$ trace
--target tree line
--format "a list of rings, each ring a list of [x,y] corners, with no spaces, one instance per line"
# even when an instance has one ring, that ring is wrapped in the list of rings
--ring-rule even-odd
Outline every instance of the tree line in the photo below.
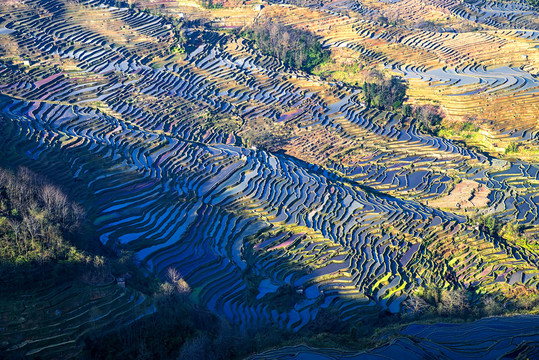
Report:
[[[24,167],[19,167],[16,171],[0,168],[0,274],[3,286],[18,286],[23,283],[33,283],[37,281],[49,281],[56,282],[79,276],[84,280],[91,283],[100,283],[111,280],[107,257],[102,254],[89,252],[83,249],[88,247],[87,238],[83,235],[86,225],[86,217],[84,209],[78,204],[70,200],[64,191],[41,176]]]
[[[80,221],[84,216],[84,209],[77,204],[69,201],[65,193],[58,187],[53,185],[26,168],[21,167],[15,173],[5,169],[0,169],[0,235],[2,240],[0,244],[0,259],[3,264],[37,261],[44,262],[53,259],[65,257],[67,252],[71,251],[70,244],[65,241],[65,234],[79,229]]]

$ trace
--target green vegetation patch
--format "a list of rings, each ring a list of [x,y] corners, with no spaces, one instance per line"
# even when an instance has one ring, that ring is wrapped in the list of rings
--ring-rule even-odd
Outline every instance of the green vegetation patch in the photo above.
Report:
[[[329,59],[331,53],[324,49],[314,35],[306,31],[267,21],[257,21],[249,27],[242,31],[240,35],[254,41],[261,51],[265,54],[276,57],[288,66],[310,72],[318,65]]]

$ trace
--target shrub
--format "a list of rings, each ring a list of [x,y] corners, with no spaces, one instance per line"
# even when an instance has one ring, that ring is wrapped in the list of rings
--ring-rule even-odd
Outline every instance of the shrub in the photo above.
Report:
[[[517,153],[518,151],[519,146],[515,142],[511,142],[505,150],[505,153],[508,154],[513,153]]]

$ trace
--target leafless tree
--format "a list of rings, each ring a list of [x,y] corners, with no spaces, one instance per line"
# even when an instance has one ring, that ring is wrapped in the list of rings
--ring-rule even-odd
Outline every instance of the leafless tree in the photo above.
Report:
[[[181,276],[177,269],[172,267],[169,267],[167,270],[167,277],[170,282],[174,284],[175,283],[181,278]]]
[[[23,225],[25,229],[30,235],[32,241],[33,243],[38,235],[39,235],[40,231],[40,225],[38,220],[33,216],[24,216],[23,219]]]
[[[461,313],[468,309],[469,305],[466,290],[462,289],[458,289],[454,290],[443,290],[441,298],[441,302],[439,306],[440,313],[450,314]]]
[[[50,185],[45,185],[41,192],[41,198],[45,204],[47,211],[53,215],[59,218],[64,222],[65,222],[69,214],[69,203],[66,195],[58,188],[54,186]]]
[[[170,266],[167,270],[167,277],[172,285],[175,287],[177,293],[181,295],[184,295],[190,293],[190,288],[186,281],[184,280],[178,270]]]
[[[8,219],[8,223],[14,235],[15,241],[17,248],[17,252],[21,252],[22,249],[19,242],[19,239],[21,231],[21,224],[19,221],[12,219]]]
[[[419,314],[423,311],[429,306],[425,300],[418,296],[414,295],[413,295],[407,300],[406,304],[413,314]]]
[[[502,307],[494,297],[487,297],[482,300],[483,305],[483,310],[486,316],[487,315],[495,315],[499,314],[502,310]]]

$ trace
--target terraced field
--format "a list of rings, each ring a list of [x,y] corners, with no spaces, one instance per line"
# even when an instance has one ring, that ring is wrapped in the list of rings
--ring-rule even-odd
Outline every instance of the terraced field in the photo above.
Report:
[[[117,8],[102,0],[26,0],[0,3],[0,58],[0,113],[3,118],[1,148],[3,156],[40,170],[61,182],[78,181],[94,195],[86,201],[101,241],[110,247],[134,250],[141,265],[163,276],[170,267],[178,269],[191,288],[195,301],[243,329],[272,324],[296,332],[314,320],[322,309],[336,309],[344,321],[357,322],[383,310],[395,313],[409,312],[405,302],[418,287],[470,288],[505,299],[539,291],[538,247],[500,241],[469,220],[471,215],[489,215],[523,226],[534,245],[539,231],[539,166],[533,163],[500,160],[466,148],[452,141],[419,132],[415,118],[365,107],[359,89],[291,69],[258,51],[254,43],[236,35],[195,26],[184,28],[189,44],[184,54],[174,50],[184,45],[173,20],[133,9]],[[492,123],[493,135],[523,141],[537,141],[537,52],[523,60],[520,56],[537,44],[535,13],[522,5],[432,3],[432,7],[452,10],[451,14],[486,27],[478,33],[457,33],[398,28],[366,18],[378,11],[360,3],[333,2],[319,9],[271,6],[259,15],[315,32],[329,48],[347,47],[367,61],[429,84],[420,91],[451,93],[478,103],[511,100],[528,121]],[[504,46],[521,62],[502,66],[489,64],[489,59]],[[453,188],[471,184],[480,202],[452,195]],[[12,47],[31,62],[29,66],[12,64]],[[137,303],[133,295],[104,287],[112,302],[122,295]],[[44,341],[54,347],[68,340],[64,337]],[[519,25],[519,31],[507,26],[503,19]],[[71,170],[59,175],[56,170],[60,165]],[[96,20],[83,21],[85,14],[94,14]],[[0,340],[10,336],[9,330],[2,329]],[[498,49],[487,55],[481,49]]]
[[[40,287],[12,292],[9,303],[4,299],[0,308],[0,316],[3,325],[0,337],[2,341],[2,356],[6,358],[14,357],[29,358],[67,358],[79,355],[80,351],[80,340],[88,331],[114,326],[119,323],[128,323],[153,312],[154,308],[144,295],[131,290],[121,288],[114,284],[94,286],[74,281],[60,285]],[[30,304],[39,304],[34,306]]]
[[[510,141],[528,143],[532,139],[536,142],[538,105],[537,92],[539,84],[537,79],[538,59],[538,13],[522,4],[467,3],[418,1],[356,2],[345,1],[329,2],[319,9],[271,7],[264,10],[263,15],[278,22],[310,30],[321,36],[326,47],[330,49],[348,49],[350,58],[367,67],[382,66],[410,80],[410,103],[434,102],[443,106],[451,121],[459,121],[474,117],[486,135],[485,150],[495,152],[495,147],[504,149]],[[384,18],[386,22],[380,22],[379,18]]]
[[[537,349],[539,338],[537,324],[537,316],[482,319],[473,323],[461,324],[411,325],[401,333],[402,337],[396,338],[388,345],[364,353],[346,353],[336,350],[326,350],[312,349],[306,346],[289,347],[271,351],[252,357],[252,359],[333,359],[355,359],[360,360],[391,359],[405,357],[409,359],[437,358],[480,359],[510,358],[517,354],[531,359],[538,356]]]

